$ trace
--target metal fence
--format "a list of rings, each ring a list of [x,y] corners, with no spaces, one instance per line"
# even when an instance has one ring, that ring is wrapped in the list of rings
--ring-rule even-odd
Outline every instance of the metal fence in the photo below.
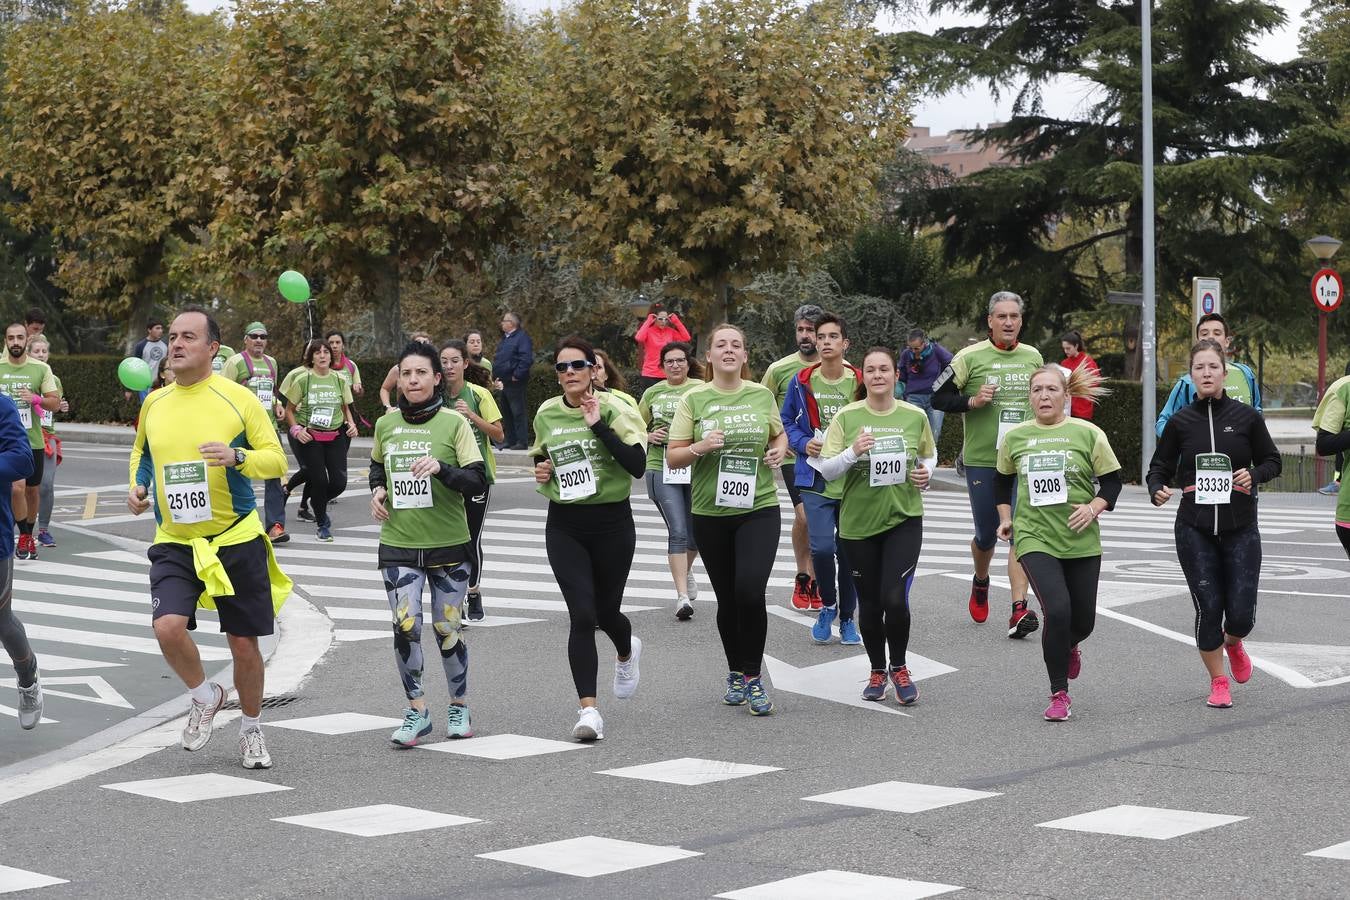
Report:
[[[1261,491],[1286,492],[1312,492],[1326,484],[1332,479],[1336,464],[1334,459],[1315,456],[1313,445],[1300,445],[1298,452],[1282,451],[1282,471],[1280,476],[1271,482],[1261,486]]]

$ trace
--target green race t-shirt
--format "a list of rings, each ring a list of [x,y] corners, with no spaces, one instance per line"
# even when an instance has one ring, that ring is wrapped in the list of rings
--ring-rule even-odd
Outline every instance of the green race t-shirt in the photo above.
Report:
[[[771,391],[761,384],[743,382],[735,391],[722,391],[710,382],[702,384],[684,394],[671,423],[668,439],[698,441],[709,432],[721,429],[726,441],[720,451],[709,453],[695,460],[692,475],[692,510],[695,515],[718,516],[740,515],[750,511],[777,506],[777,497],[771,469],[762,462],[770,440],[783,432],[783,425]]]
[[[246,353],[236,353],[225,362],[221,375],[248,388],[258,399],[269,416],[275,418],[273,414],[273,404],[279,395],[277,380],[279,370],[275,358],[264,354],[263,359],[255,360]]]
[[[39,416],[40,424],[43,431],[50,434],[56,434],[55,421],[55,411],[42,409]],[[64,390],[60,377],[52,376],[56,385],[58,395],[64,400]]]
[[[810,377],[811,390],[815,398],[820,418],[820,430],[827,430],[834,417],[841,409],[854,402],[857,380],[852,369],[846,367],[842,376],[832,381],[823,377],[817,369]],[[842,481],[827,482],[822,495],[834,499],[840,499],[844,486]]]
[[[218,374],[223,373],[226,364],[232,357],[236,355],[236,351],[232,348],[222,344],[219,348],[217,353],[212,360],[212,372]]]
[[[775,407],[781,411],[786,395],[788,385],[791,379],[799,373],[801,369],[814,364],[820,360],[806,360],[797,352],[777,360],[766,369],[760,383],[773,392]],[[786,464],[795,458],[795,454],[789,449],[785,457]]]
[[[633,478],[614,458],[585,422],[581,409],[568,406],[560,395],[541,403],[534,419],[535,444],[527,451],[532,458],[547,456],[553,464],[553,477],[537,489],[552,502],[591,504],[613,503],[625,500],[630,496]],[[605,392],[596,392],[602,418],[625,445],[646,445],[646,432],[635,407]]]
[[[444,464],[461,468],[482,460],[471,424],[460,413],[442,408],[427,421],[419,424],[408,423],[398,411],[388,412],[376,422],[371,460],[385,466],[387,495],[385,503],[390,518],[381,524],[380,541],[387,546],[411,549],[430,549],[468,544],[470,538],[463,496],[445,485],[436,476],[414,477],[410,470],[416,460],[429,455]]]
[[[0,361],[0,391],[11,398],[18,409],[20,420],[28,434],[31,449],[37,450],[44,447],[40,416],[31,404],[22,400],[22,388],[27,387],[33,394],[40,395],[57,392],[58,388],[53,374],[48,364],[29,358],[21,365],[14,365],[6,354],[4,359]]]
[[[1073,504],[1086,504],[1095,496],[1094,477],[1118,471],[1120,465],[1103,431],[1087,420],[1067,418],[1055,425],[1047,426],[1032,420],[1009,431],[998,454],[997,468],[1000,473],[1017,475],[1017,494],[1013,521],[1014,551],[1018,558],[1029,552],[1043,552],[1060,560],[1101,555],[1099,524],[1095,520],[1084,532],[1076,533],[1067,525]]]
[[[999,350],[991,341],[986,340],[959,350],[950,364],[955,385],[967,397],[975,396],[985,383],[995,383],[999,387],[992,402],[978,409],[971,409],[964,414],[963,454],[965,466],[992,467],[996,466],[999,437],[1030,417],[1029,390],[1031,374],[1044,363],[1040,351],[1028,345],[1019,344],[1011,350]]]
[[[1327,389],[1315,413],[1312,424],[1315,432],[1320,430],[1338,434],[1350,426],[1347,422],[1347,409],[1350,409],[1350,376],[1345,376],[1332,383]],[[1336,524],[1350,528],[1350,490],[1343,482],[1338,495],[1335,517]]]
[[[666,381],[658,382],[644,392],[639,404],[639,411],[650,432],[664,426],[669,428],[682,397],[689,391],[703,384],[701,380],[687,379],[681,385],[672,385]],[[648,448],[646,470],[651,471],[664,471],[665,445],[651,444]]]
[[[489,424],[501,421],[502,417],[500,410],[491,394],[480,386],[466,382],[460,392],[449,400],[449,405],[452,409],[455,401],[463,399],[473,412]],[[488,436],[470,422],[480,453],[485,461],[489,485],[495,483],[495,459]]]
[[[828,459],[838,455],[853,443],[864,429],[869,429],[877,442],[872,452],[864,455],[840,478],[830,483],[840,486],[841,499],[839,525],[840,537],[859,540],[889,531],[908,519],[923,516],[922,496],[907,476],[920,459],[933,459],[937,454],[927,415],[920,408],[899,400],[889,412],[879,413],[869,407],[865,399],[846,406],[835,415],[826,434],[821,456]],[[902,460],[906,476],[903,483],[873,485],[873,459],[883,467],[876,477],[879,482]]]
[[[328,375],[321,376],[309,370],[302,371],[285,387],[284,397],[297,407],[295,414],[296,422],[302,426],[323,430],[337,430],[345,425],[344,406],[353,402],[350,384],[336,372],[330,371]]]

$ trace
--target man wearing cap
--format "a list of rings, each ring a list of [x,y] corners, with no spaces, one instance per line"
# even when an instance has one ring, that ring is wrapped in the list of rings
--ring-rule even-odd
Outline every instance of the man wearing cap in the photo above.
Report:
[[[245,350],[226,359],[220,371],[222,376],[249,388],[277,427],[284,416],[284,405],[278,401],[278,367],[275,359],[265,353],[268,340],[267,328],[263,323],[256,321],[249,324],[245,330]],[[264,513],[267,536],[273,544],[287,542],[290,536],[285,530],[285,496],[280,478],[264,480]]]

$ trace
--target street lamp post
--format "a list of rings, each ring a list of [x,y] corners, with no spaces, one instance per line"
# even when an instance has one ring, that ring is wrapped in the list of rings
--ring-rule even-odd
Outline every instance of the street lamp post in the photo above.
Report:
[[[1325,310],[1319,310],[1318,345],[1318,368],[1317,395],[1319,402],[1326,388],[1326,373],[1328,350],[1328,319],[1329,313]],[[1306,241],[1305,244],[1323,264],[1328,263],[1335,255],[1342,245],[1341,240],[1325,235],[1319,235]]]
[[[1152,0],[1143,0],[1140,4],[1142,92],[1142,255],[1141,354],[1142,471],[1140,481],[1145,480],[1155,445],[1156,388],[1155,223],[1153,91],[1151,32]]]

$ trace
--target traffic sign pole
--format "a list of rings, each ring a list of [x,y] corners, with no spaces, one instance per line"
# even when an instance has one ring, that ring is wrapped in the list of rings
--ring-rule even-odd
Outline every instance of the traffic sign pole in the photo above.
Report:
[[[1343,296],[1343,285],[1340,275],[1333,269],[1325,268],[1318,271],[1311,282],[1310,289],[1319,316],[1318,339],[1318,370],[1317,393],[1319,402],[1326,389],[1326,369],[1328,350],[1328,316],[1339,307]]]

